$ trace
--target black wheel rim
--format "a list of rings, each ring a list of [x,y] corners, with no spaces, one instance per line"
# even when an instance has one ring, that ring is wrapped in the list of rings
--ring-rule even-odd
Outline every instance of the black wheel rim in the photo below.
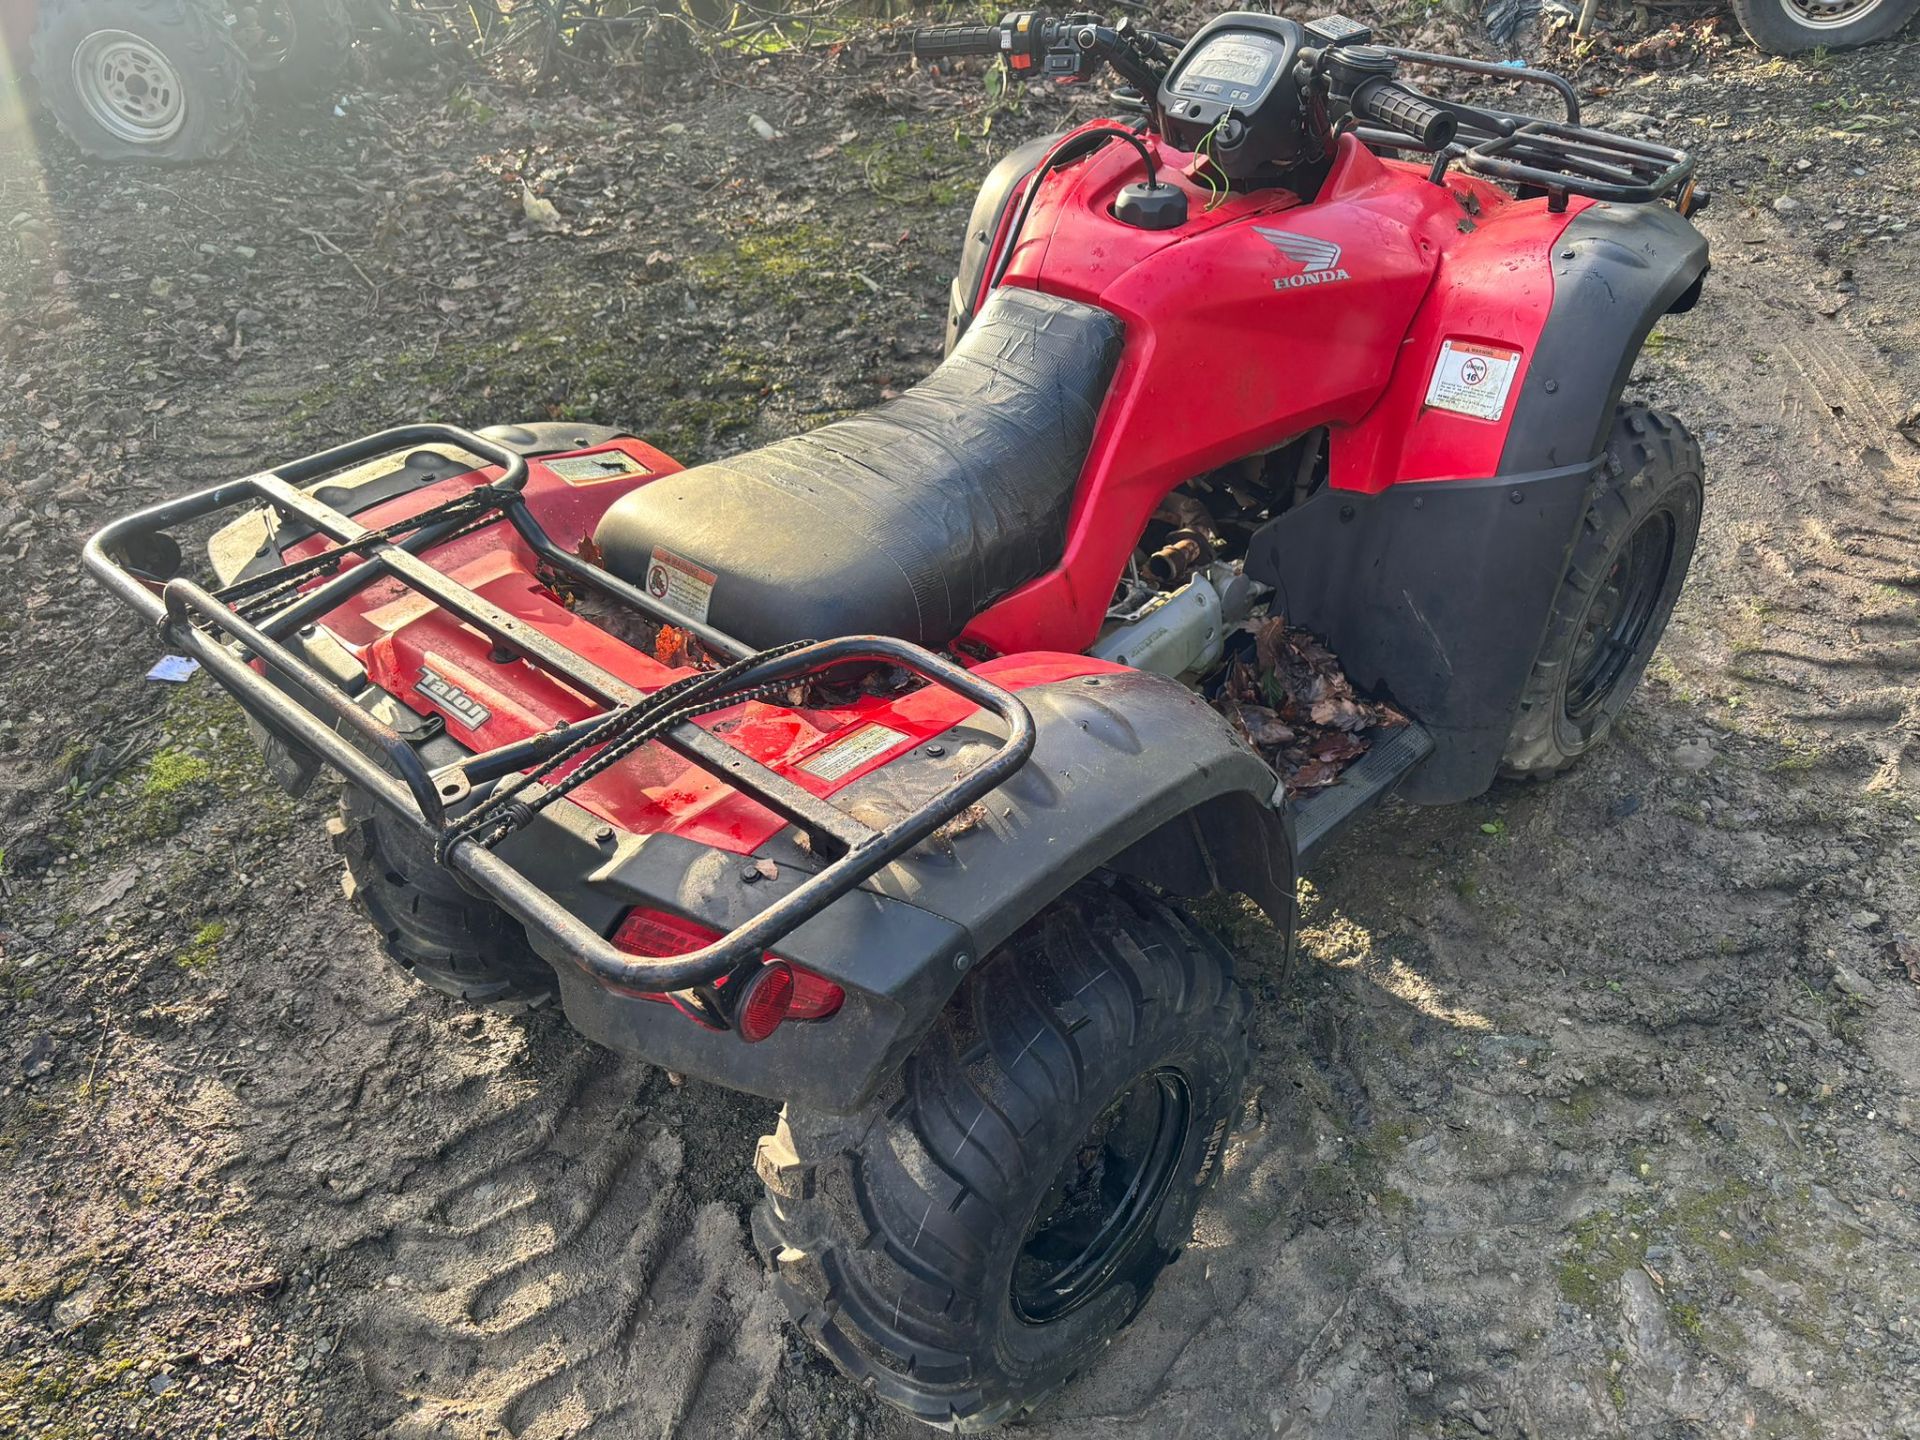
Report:
[[[1599,711],[1631,667],[1653,624],[1671,567],[1677,535],[1674,516],[1662,508],[1647,516],[1615,555],[1612,564],[1591,597],[1577,633],[1570,664],[1565,709],[1568,720],[1578,723]]]
[[[1163,1069],[1142,1075],[1103,1110],[1072,1150],[1044,1196],[1022,1240],[1013,1275],[1011,1297],[1015,1313],[1028,1324],[1046,1324],[1059,1319],[1097,1296],[1146,1248],[1153,1246],[1153,1225],[1184,1148],[1190,1120],[1191,1101],[1188,1083],[1178,1071]]]

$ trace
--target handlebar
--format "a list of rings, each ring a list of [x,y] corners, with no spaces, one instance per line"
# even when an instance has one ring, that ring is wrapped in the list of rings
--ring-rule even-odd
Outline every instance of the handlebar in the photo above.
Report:
[[[1411,136],[1425,149],[1437,151],[1453,141],[1457,128],[1457,117],[1413,90],[1392,81],[1380,80],[1363,85],[1353,96],[1352,109],[1355,117],[1370,119]]]
[[[1001,56],[1015,73],[1046,78],[1062,84],[1080,84],[1090,79],[1104,66],[1108,66],[1152,101],[1161,76],[1149,53],[1163,43],[1156,35],[1135,29],[1127,19],[1110,26],[1091,16],[1077,15],[1063,18],[1032,10],[1010,11],[996,24],[921,27],[911,34],[911,53],[916,60]]]
[[[955,25],[923,27],[914,30],[911,39],[912,56],[920,60],[982,56],[989,57],[1001,54],[1006,42],[1002,26],[996,25]]]

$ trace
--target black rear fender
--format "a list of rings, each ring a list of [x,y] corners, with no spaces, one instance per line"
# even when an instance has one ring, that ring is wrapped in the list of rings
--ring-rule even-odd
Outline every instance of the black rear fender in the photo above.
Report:
[[[845,987],[847,1003],[830,1021],[783,1025],[759,1045],[701,1028],[673,1008],[606,989],[555,955],[567,1017],[581,1032],[613,1048],[729,1087],[840,1112],[854,1108],[911,1053],[966,973],[1076,882],[1102,867],[1137,875],[1191,899],[1220,890],[1244,892],[1262,906],[1291,943],[1294,864],[1289,823],[1271,804],[1276,777],[1209,706],[1175,682],[1136,671],[1056,682],[1021,691],[1038,729],[1033,756],[1015,777],[939,834],[777,942],[776,953]],[[791,829],[767,844],[755,860],[663,835],[623,843],[616,854],[595,839],[600,822],[565,801],[507,843],[504,853],[588,923],[608,934],[631,905],[669,909],[723,931],[739,925],[819,868]],[[978,716],[838,792],[834,803],[874,826],[921,804],[997,742],[992,723]]]

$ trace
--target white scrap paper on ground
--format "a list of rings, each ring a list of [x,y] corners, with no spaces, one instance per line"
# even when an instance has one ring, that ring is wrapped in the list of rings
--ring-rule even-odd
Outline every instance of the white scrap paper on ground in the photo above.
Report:
[[[147,672],[148,680],[172,683],[184,683],[200,668],[198,661],[190,657],[175,655],[166,655]]]

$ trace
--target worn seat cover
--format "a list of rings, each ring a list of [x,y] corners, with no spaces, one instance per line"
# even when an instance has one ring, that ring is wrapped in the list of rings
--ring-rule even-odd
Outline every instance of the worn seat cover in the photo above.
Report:
[[[663,477],[626,494],[603,515],[594,537],[609,569],[741,640],[761,648],[796,639],[877,633],[942,647],[991,602],[1058,565],[1078,477],[1120,352],[1123,325],[1109,312],[1028,290],[996,290],[951,355],[923,382],[873,410],[742,455]]]

